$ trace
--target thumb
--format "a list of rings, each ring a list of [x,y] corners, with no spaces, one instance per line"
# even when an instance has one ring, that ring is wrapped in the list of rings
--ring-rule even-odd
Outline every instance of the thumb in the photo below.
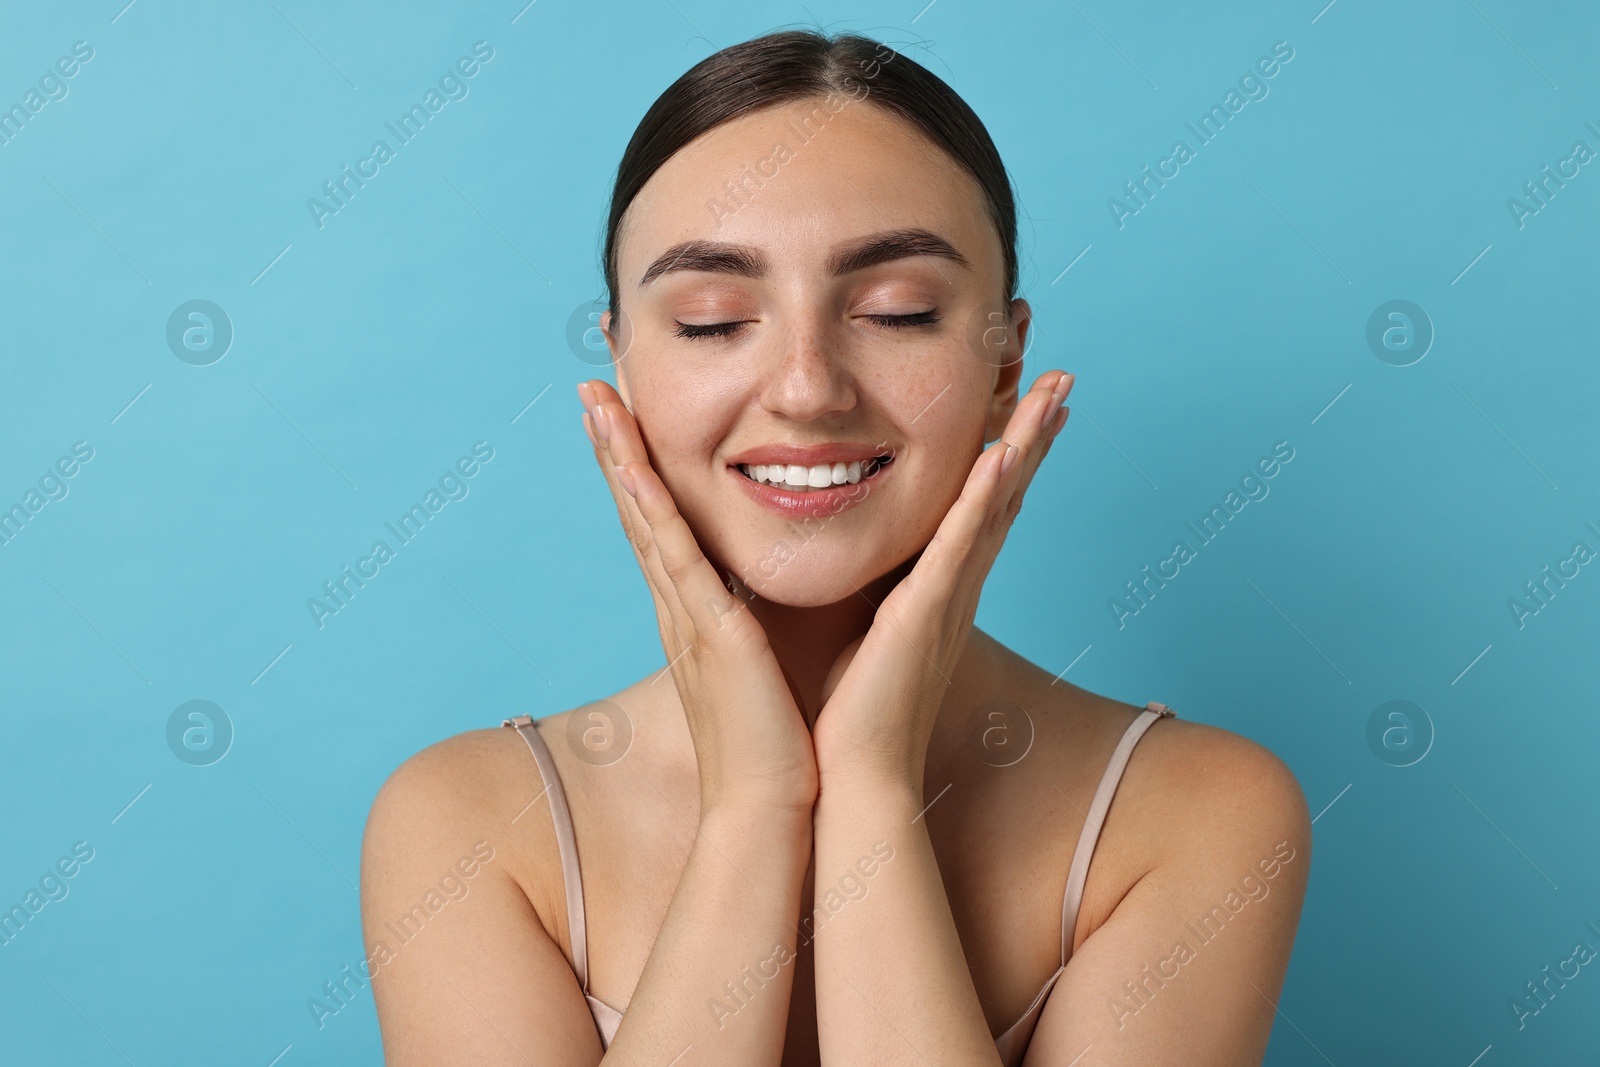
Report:
[[[845,646],[836,659],[823,684],[820,700],[825,704],[843,677],[865,639],[865,633]]]
[[[799,686],[789,672],[780,662],[779,667],[783,677],[788,687],[795,705],[800,711],[803,719],[807,719],[805,703]]]

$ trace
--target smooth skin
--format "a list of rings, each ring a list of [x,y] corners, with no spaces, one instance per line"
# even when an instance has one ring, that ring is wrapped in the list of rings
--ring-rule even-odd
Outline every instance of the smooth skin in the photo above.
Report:
[[[634,736],[624,759],[598,766],[565,742],[571,710],[540,721],[571,805],[581,855],[592,995],[626,1012],[604,1055],[576,978],[551,814],[523,740],[505,728],[469,731],[428,747],[393,773],[373,803],[362,858],[362,915],[369,950],[386,941],[373,984],[388,1064],[999,1064],[993,1037],[1020,1016],[1059,962],[1062,890],[1087,807],[1113,748],[1139,709],[1059,681],[972,625],[983,583],[1066,414],[1073,377],[1051,369],[1018,396],[1030,308],[1014,300],[1007,329],[994,333],[1002,251],[973,180],[910,127],[867,102],[850,101],[736,213],[701,211],[745,161],[765,158],[817,101],[745,115],[686,145],[650,179],[625,218],[618,263],[626,321],[606,324],[619,380],[579,385],[591,447],[654,603],[667,667],[609,697],[628,717]],[[1025,1063],[1240,1065],[1261,1062],[1288,963],[1310,867],[1310,816],[1293,774],[1262,746],[1182,717],[1155,722],[1134,753],[1095,850],[1066,972],[1049,993]],[[889,442],[897,459],[868,498],[809,532],[747,500],[726,458],[762,443]],[[478,840],[491,841],[496,857],[402,946],[390,930]],[[829,257],[874,235],[913,227],[941,235],[961,256],[902,255],[835,274]],[[999,697],[1029,710],[1029,748],[1009,767],[984,757],[982,710]],[[701,259],[641,283],[648,266],[686,240],[723,241],[760,253],[760,270]],[[1248,878],[1268,887],[1178,967],[1173,948]],[[684,338],[680,324],[737,324],[726,337]],[[774,570],[772,548],[804,542]]]

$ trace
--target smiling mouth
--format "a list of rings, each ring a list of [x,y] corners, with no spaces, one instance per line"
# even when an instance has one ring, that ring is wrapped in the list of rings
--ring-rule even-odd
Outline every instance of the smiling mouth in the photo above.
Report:
[[[887,454],[860,461],[809,466],[774,464],[739,464],[734,467],[745,478],[765,487],[800,494],[830,490],[846,485],[853,485],[870,479],[893,462],[893,454]]]

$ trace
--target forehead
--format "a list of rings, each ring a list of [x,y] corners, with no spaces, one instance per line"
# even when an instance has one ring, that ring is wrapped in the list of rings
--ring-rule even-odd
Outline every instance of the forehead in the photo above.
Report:
[[[985,277],[1000,269],[1001,249],[977,181],[910,122],[869,102],[839,95],[829,103],[820,97],[764,109],[721,124],[683,147],[655,172],[626,211],[618,242],[618,280],[624,294],[636,289],[647,267],[666,249],[690,240],[723,241],[767,249],[774,268],[823,269],[834,246],[858,235],[921,227],[950,241]]]

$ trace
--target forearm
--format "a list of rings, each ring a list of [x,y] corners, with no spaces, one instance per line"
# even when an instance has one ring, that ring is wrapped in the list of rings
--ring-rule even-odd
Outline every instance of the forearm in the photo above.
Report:
[[[806,811],[792,814],[740,808],[705,813],[665,919],[604,1063],[664,1065],[692,1047],[687,1063],[744,1067],[776,1066],[781,1059],[793,979],[799,904],[812,844],[811,819]]]
[[[967,966],[921,810],[922,798],[909,789],[878,784],[830,786],[824,783],[815,810],[816,899],[815,964],[818,1023],[822,1064],[835,1066],[851,1064],[999,1064],[999,1058]],[[841,881],[872,869],[855,899],[841,889]],[[857,866],[862,857],[874,856],[874,846],[893,855],[887,862]],[[830,903],[829,888],[840,891]]]

